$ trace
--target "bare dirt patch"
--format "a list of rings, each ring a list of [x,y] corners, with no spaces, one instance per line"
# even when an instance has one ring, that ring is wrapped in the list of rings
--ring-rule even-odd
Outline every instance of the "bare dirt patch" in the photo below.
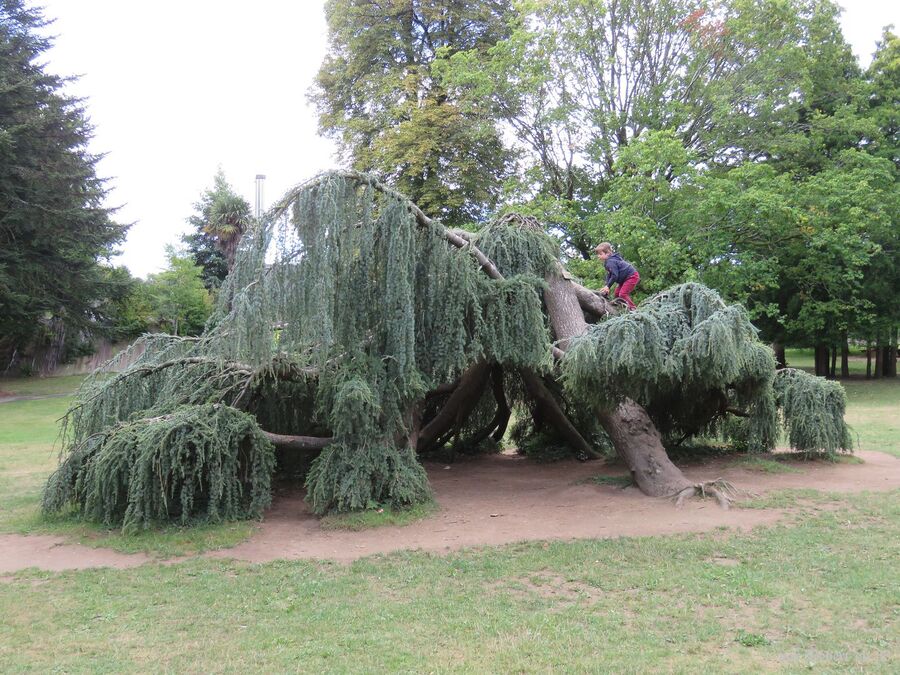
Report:
[[[108,550],[67,543],[64,537],[41,535],[30,535],[0,534],[0,573],[9,573],[32,567],[50,571],[56,571],[102,567],[129,568],[144,564],[150,560],[149,556],[138,554],[124,554]],[[8,577],[0,577],[0,580],[9,581]]]
[[[677,509],[670,500],[646,498],[638,489],[591,483],[593,476],[624,474],[620,467],[570,461],[539,465],[520,456],[494,455],[464,460],[451,465],[427,465],[428,472],[440,509],[435,515],[404,527],[387,527],[357,532],[323,531],[299,494],[278,494],[259,531],[244,544],[207,555],[260,562],[286,558],[324,558],[347,561],[373,554],[412,549],[442,553],[469,547],[505,544],[520,541],[658,535],[707,531],[722,527],[746,530],[778,521],[786,512],[782,509],[720,509],[713,500],[692,500]],[[878,452],[860,452],[863,464],[850,464],[803,461],[790,462],[799,473],[767,474],[732,466],[733,459],[717,459],[683,467],[688,478],[699,482],[723,478],[741,489],[758,495],[773,490],[807,488],[832,492],[888,490],[900,487],[900,459]]]
[[[622,467],[570,461],[539,465],[521,456],[495,455],[462,460],[452,465],[427,464],[427,470],[440,508],[434,515],[409,525],[357,531],[324,530],[297,490],[280,490],[257,533],[239,546],[205,554],[210,557],[238,559],[254,563],[282,559],[329,559],[347,562],[373,554],[412,549],[440,553],[471,547],[498,545],[522,541],[659,535],[709,531],[724,527],[744,531],[779,521],[787,512],[783,509],[720,509],[713,500],[691,500],[679,509],[669,500],[647,498],[637,488],[598,484],[590,479],[599,475],[623,475]],[[883,491],[900,488],[900,459],[879,452],[860,452],[861,464],[791,460],[798,473],[768,474],[735,466],[733,457],[684,465],[683,472],[696,483],[723,478],[743,490],[760,495],[773,490],[809,488],[829,492]],[[32,567],[55,570],[105,566],[130,567],[146,563],[152,558],[68,544],[61,537],[0,535],[0,574]]]

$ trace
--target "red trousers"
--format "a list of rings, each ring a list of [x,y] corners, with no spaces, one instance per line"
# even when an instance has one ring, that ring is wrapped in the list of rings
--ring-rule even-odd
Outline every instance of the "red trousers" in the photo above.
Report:
[[[632,300],[630,294],[641,280],[639,274],[636,270],[632,275],[627,278],[624,282],[619,285],[615,292],[615,297],[624,299],[630,311],[633,310],[637,307]]]

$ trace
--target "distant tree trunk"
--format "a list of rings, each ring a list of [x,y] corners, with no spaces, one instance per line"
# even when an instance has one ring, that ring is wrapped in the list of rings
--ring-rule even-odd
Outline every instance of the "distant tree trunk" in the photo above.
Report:
[[[893,335],[888,334],[890,343],[884,347],[883,362],[883,377],[896,377],[896,348],[893,339]]]
[[[847,334],[845,332],[842,339],[841,354],[841,378],[849,378],[850,375],[849,370],[849,347]]]
[[[783,368],[787,367],[785,348],[784,344],[776,342],[772,343],[771,347],[774,353],[777,368]]]
[[[820,376],[827,377],[829,372],[828,369],[828,364],[829,350],[827,346],[823,344],[818,344],[815,348],[815,375]]]
[[[830,375],[830,379],[836,379],[836,366],[837,354],[838,350],[836,345],[831,346],[831,350]]]
[[[898,331],[897,327],[893,327],[888,330],[888,344],[885,349],[884,366],[884,375],[887,377],[897,377],[897,353]]]
[[[866,348],[866,358],[867,362],[866,369],[866,378],[871,380],[872,376],[872,347],[871,343],[867,339]]]
[[[613,410],[597,410],[598,419],[610,437],[617,452],[630,469],[634,481],[646,495],[659,497],[672,496],[694,486],[670,460],[662,443],[660,435],[653,422],[644,408],[630,399],[626,399]],[[565,352],[570,338],[586,333],[588,328],[571,282],[560,277],[547,278],[548,286],[544,296],[552,327],[561,347]]]
[[[880,338],[878,338],[874,347],[875,357],[875,364],[873,377],[876,379],[881,378],[883,374],[883,365],[884,361],[883,357],[884,353]]]

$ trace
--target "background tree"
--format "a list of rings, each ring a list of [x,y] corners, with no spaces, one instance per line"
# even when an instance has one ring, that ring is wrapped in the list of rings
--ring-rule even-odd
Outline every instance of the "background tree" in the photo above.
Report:
[[[873,309],[871,321],[857,332],[857,336],[881,354],[872,368],[872,349],[866,349],[869,360],[868,374],[896,377],[898,333],[900,326],[900,307],[896,301],[900,284],[900,265],[897,260],[900,249],[900,234],[896,183],[890,196],[893,200],[893,218],[888,221],[882,221],[870,229],[870,234],[879,247],[879,252],[864,273],[863,296]],[[868,117],[878,128],[880,134],[867,149],[871,153],[893,163],[896,169],[894,176],[900,175],[900,40],[891,30],[885,29],[867,74],[868,88]]]
[[[187,247],[187,251],[197,265],[202,268],[202,278],[205,286],[209,289],[215,289],[219,287],[234,264],[236,252],[242,237],[249,228],[252,222],[250,205],[245,199],[236,193],[227,181],[223,172],[220,168],[214,177],[213,186],[202,193],[200,201],[194,205],[195,213],[187,219],[194,231],[184,236],[183,240]]]
[[[319,71],[312,95],[320,113],[320,130],[338,141],[344,161],[352,168],[376,173],[411,196],[426,212],[453,224],[484,220],[487,211],[495,205],[507,170],[508,156],[496,125],[473,112],[447,89],[433,67],[436,58],[464,51],[483,53],[507,34],[507,21],[511,13],[510,0],[491,0],[475,3],[458,0],[329,0],[326,4],[330,49]]]
[[[590,258],[594,238],[585,221],[590,218],[597,222],[616,207],[603,201],[610,182],[619,172],[617,164],[621,151],[647,131],[668,130],[698,162],[733,162],[762,153],[775,130],[788,130],[798,107],[793,95],[802,88],[803,52],[799,45],[810,33],[802,3],[699,2],[691,0],[605,2],[589,0],[585,2],[523,2],[511,36],[491,50],[487,59],[475,51],[449,56],[445,77],[458,97],[481,102],[480,109],[486,118],[510,127],[526,158],[520,189],[524,199],[544,210],[543,217],[558,228],[568,252]]]
[[[0,357],[5,369],[13,356],[33,346],[51,322],[73,334],[100,329],[96,314],[103,309],[102,299],[109,291],[109,277],[97,261],[110,256],[128,229],[110,219],[110,211],[102,206],[106,191],[95,170],[98,158],[86,150],[92,133],[80,102],[63,94],[65,79],[46,73],[39,59],[51,43],[38,32],[48,24],[37,10],[26,8],[21,0],[0,0]]]
[[[204,285],[202,277],[203,271],[189,256],[182,256],[169,246],[168,252],[168,267],[163,272],[149,276],[144,288],[144,292],[135,299],[139,302],[145,297],[150,310],[149,325],[169,330],[172,335],[191,336],[201,333],[212,309],[211,295]]]
[[[892,157],[889,138],[896,135],[890,56],[877,57],[865,78],[840,31],[837,6],[830,2],[598,2],[524,2],[508,36],[487,53],[459,52],[436,64],[454,95],[503,128],[525,154],[512,201],[524,200],[523,208],[539,216],[562,241],[573,271],[591,284],[602,285],[603,268],[590,257],[596,241],[611,240],[642,272],[642,292],[653,293],[680,281],[699,280],[746,306],[768,341],[817,346],[820,374],[833,374],[836,351],[847,352],[847,337],[868,332],[883,344],[890,329],[864,329],[873,325],[896,325],[876,319],[878,304],[868,297],[897,291],[895,259],[881,255],[886,223],[896,223],[896,171],[869,156]],[[880,50],[889,50],[887,33]]]

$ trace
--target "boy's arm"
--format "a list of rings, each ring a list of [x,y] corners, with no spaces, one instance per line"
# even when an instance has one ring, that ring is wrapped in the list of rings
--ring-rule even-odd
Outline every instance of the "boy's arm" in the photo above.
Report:
[[[608,292],[610,286],[615,282],[616,276],[613,270],[610,266],[610,263],[615,266],[615,261],[607,260],[604,264],[607,273],[606,277],[605,286]]]
[[[609,268],[610,261],[608,260],[604,262],[604,266],[607,272],[606,280],[604,288],[600,291],[602,294],[607,295],[610,293],[610,286],[614,283],[615,277],[615,273]],[[613,260],[613,265],[615,264]]]

